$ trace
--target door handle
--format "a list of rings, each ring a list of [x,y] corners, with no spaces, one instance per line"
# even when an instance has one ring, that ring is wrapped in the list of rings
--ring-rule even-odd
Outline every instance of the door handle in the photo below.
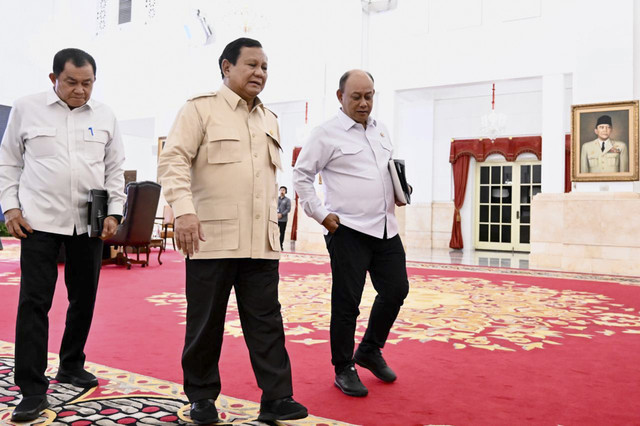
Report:
[[[520,217],[520,212],[518,211],[517,210],[516,215],[516,216],[519,221]]]

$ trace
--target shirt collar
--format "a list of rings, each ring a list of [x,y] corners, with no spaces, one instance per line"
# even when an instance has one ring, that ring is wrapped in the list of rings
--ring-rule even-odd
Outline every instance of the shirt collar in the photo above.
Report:
[[[68,105],[62,100],[59,97],[53,88],[47,93],[46,105],[51,105],[55,103],[59,103],[64,106],[68,107]],[[76,108],[76,109],[85,107],[86,106],[91,109],[94,109],[94,103],[92,99],[90,98],[83,106]]]
[[[340,108],[337,115],[339,121],[344,129],[344,130],[348,130],[352,127],[358,123],[344,113],[344,111]],[[367,120],[367,127],[371,126],[376,128],[377,122],[370,114]]]
[[[237,94],[227,86],[223,83],[218,91],[225,99],[230,106],[234,111],[237,109],[238,105],[242,103],[246,104],[246,102]],[[254,103],[254,108],[259,106],[262,109],[264,109],[262,102],[257,96]]]

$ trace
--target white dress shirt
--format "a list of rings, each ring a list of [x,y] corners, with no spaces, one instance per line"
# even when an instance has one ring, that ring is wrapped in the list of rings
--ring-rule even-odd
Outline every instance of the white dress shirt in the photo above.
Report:
[[[332,212],[338,216],[341,224],[376,238],[383,238],[386,224],[387,238],[394,237],[398,232],[398,226],[395,214],[395,202],[393,186],[387,163],[392,157],[392,146],[387,129],[383,124],[369,116],[366,128],[349,117],[340,109],[336,116],[314,129],[300,153],[293,172],[294,188],[298,193],[304,212],[320,223]],[[325,196],[324,205],[315,192],[314,181],[316,173],[321,173]]]
[[[15,208],[21,208],[25,219],[34,230],[73,236],[74,227],[78,235],[87,232],[88,211],[88,194],[90,189],[106,189],[108,193],[108,214],[122,214],[125,197],[123,192],[124,180],[122,165],[124,161],[124,149],[114,114],[107,106],[90,99],[85,105],[72,110],[52,91],[45,92],[25,97],[16,101],[11,111],[8,125],[0,146],[0,202],[3,212]]]

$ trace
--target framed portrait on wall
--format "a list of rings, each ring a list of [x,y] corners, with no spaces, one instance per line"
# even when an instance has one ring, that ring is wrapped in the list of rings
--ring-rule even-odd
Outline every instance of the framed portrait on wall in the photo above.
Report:
[[[159,157],[164,147],[166,140],[167,137],[165,136],[158,138],[158,146],[157,155],[159,161]]]
[[[608,103],[573,105],[572,110],[571,174],[571,180],[575,182],[586,181],[635,181],[639,179],[638,158],[639,139],[638,106],[638,100],[632,101]]]

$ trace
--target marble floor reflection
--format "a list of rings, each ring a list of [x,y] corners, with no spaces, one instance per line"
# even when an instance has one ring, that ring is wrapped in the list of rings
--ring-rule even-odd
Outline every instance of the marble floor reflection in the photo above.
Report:
[[[421,261],[439,263],[481,266],[499,267],[521,269],[529,269],[529,253],[476,250],[429,249],[407,249],[407,260],[414,261]]]

